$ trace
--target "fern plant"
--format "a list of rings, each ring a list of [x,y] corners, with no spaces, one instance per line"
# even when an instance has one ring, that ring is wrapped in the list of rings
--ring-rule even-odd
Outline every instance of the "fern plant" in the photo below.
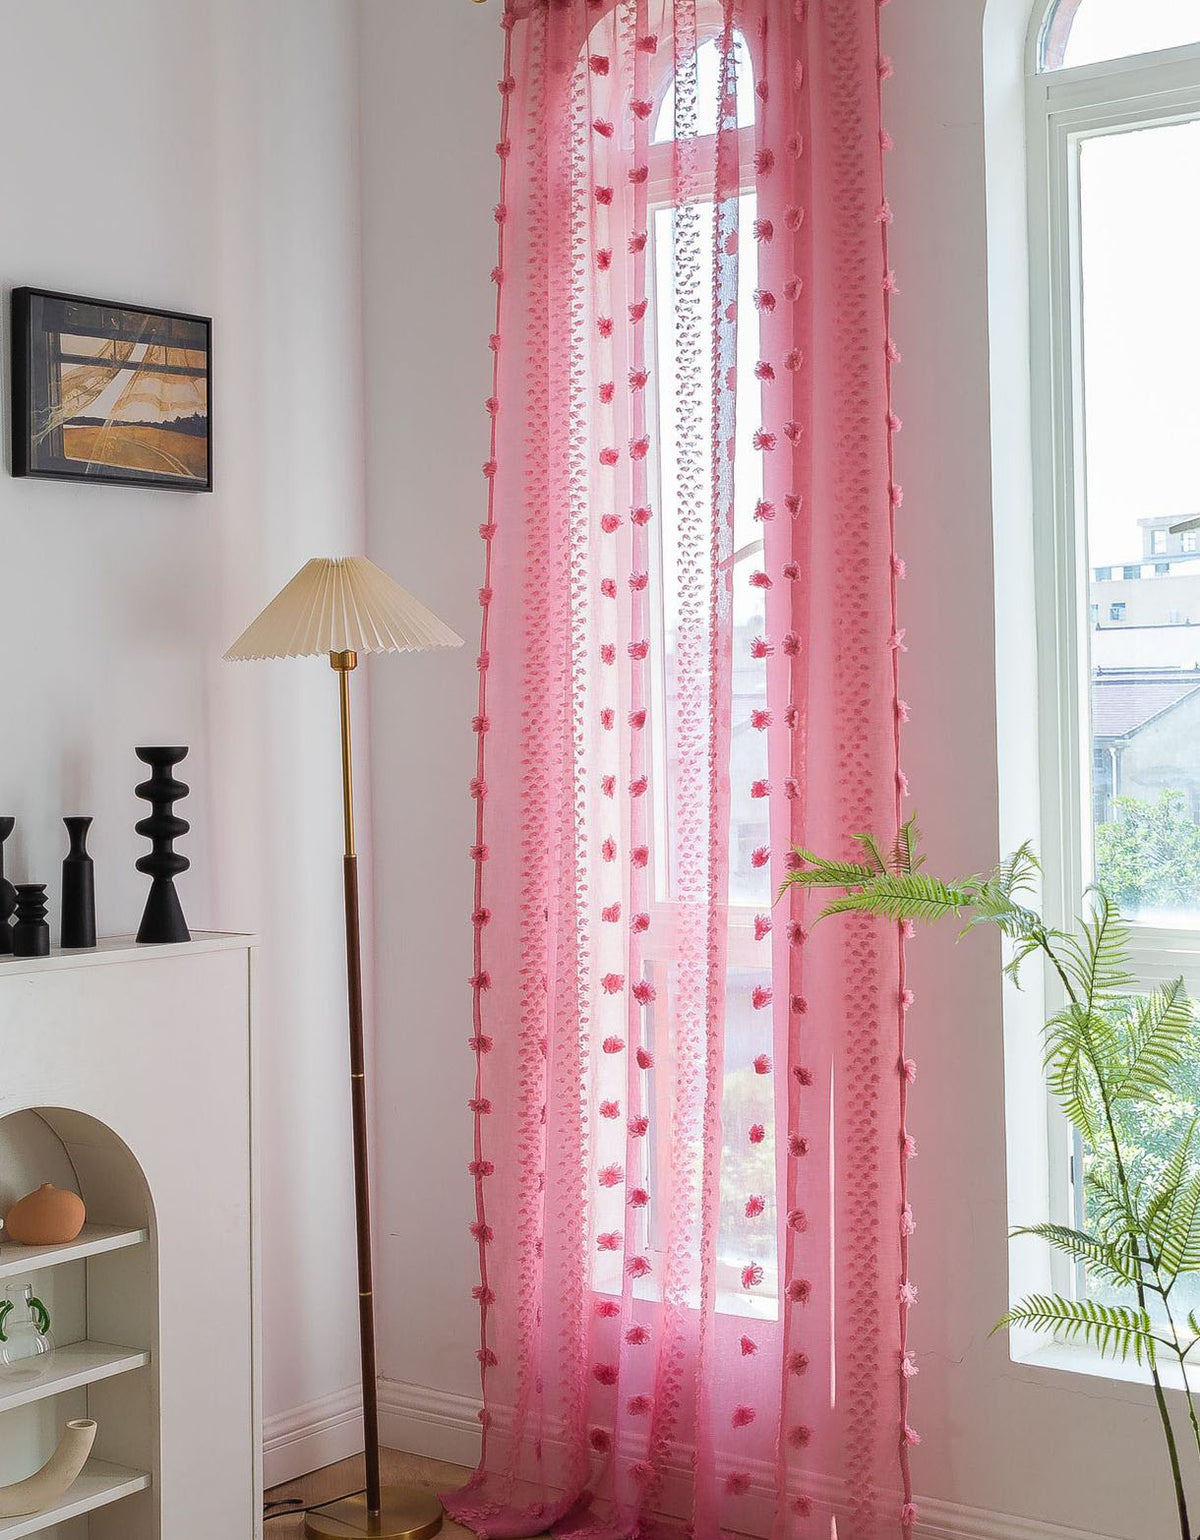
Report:
[[[915,821],[908,822],[887,851],[871,834],[857,835],[860,860],[828,860],[801,848],[783,886],[832,892],[818,918],[856,912],[919,925],[950,917],[960,921],[960,938],[983,924],[996,925],[1009,945],[1004,971],[1016,981],[1023,963],[1039,955],[1054,973],[1062,1002],[1045,1024],[1045,1068],[1050,1088],[1090,1152],[1087,1229],[1039,1223],[1012,1233],[1037,1236],[1082,1267],[1091,1280],[1126,1293],[1128,1303],[1034,1293],[1012,1308],[993,1330],[1020,1326],[1064,1340],[1084,1342],[1113,1359],[1132,1358],[1149,1369],[1167,1451],[1183,1540],[1191,1540],[1180,1444],[1164,1391],[1160,1364],[1172,1360],[1181,1372],[1192,1445],[1200,1468],[1200,1424],[1188,1379],[1189,1358],[1200,1348],[1200,1318],[1191,1310],[1181,1320],[1175,1291],[1181,1279],[1200,1272],[1200,1141],[1194,1116],[1153,1179],[1138,1180],[1131,1159],[1137,1122],[1179,1094],[1176,1082],[1198,1046],[1195,1018],[1181,978],[1139,995],[1128,967],[1128,933],[1116,906],[1101,888],[1089,889],[1087,911],[1071,933],[1050,927],[1028,901],[1038,875],[1038,862],[1026,844],[989,873],[947,882],[927,872]]]

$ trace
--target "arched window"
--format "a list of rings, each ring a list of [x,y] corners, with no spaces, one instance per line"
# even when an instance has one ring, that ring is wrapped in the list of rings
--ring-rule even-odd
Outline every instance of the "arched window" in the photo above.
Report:
[[[1053,924],[1070,923],[1088,881],[1100,880],[1130,923],[1136,986],[1183,973],[1190,995],[1200,988],[1200,548],[1200,310],[1195,301],[1195,255],[1200,245],[1200,4],[1192,0],[1059,0],[1034,19],[1026,107],[1029,191],[1035,572],[1039,708],[1037,726],[1047,907]],[[1050,1143],[1053,1218],[1088,1229],[1093,1198],[1088,1150],[1069,1147],[1064,1124],[1055,1125]],[[1154,1135],[1148,1130],[1138,1169],[1154,1169]]]
[[[1200,7],[1195,0],[1106,0],[1057,0],[1046,17],[1040,39],[1039,62],[1043,70],[1079,66],[1200,43]]]
[[[712,135],[716,133],[717,96],[721,64],[721,47],[718,38],[712,36],[696,49],[698,120],[695,129],[696,135]],[[752,127],[755,121],[755,104],[753,72],[748,48],[742,34],[734,33],[733,53],[737,84],[737,125],[739,129]],[[668,143],[676,137],[675,110],[675,88],[673,76],[668,76],[655,124],[653,139],[654,144]]]

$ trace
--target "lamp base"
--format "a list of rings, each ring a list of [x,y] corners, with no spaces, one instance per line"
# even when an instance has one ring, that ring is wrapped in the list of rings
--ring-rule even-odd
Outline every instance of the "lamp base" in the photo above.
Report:
[[[340,1500],[309,1512],[306,1516],[304,1533],[308,1540],[358,1540],[369,1536],[374,1540],[427,1540],[441,1529],[443,1521],[443,1506],[434,1494],[418,1486],[395,1485],[383,1488],[380,1513],[375,1517],[368,1517],[365,1496],[361,1495]]]

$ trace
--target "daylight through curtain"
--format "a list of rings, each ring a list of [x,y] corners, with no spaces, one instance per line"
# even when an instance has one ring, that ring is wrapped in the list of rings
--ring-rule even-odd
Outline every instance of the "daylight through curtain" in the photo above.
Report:
[[[681,1518],[699,1540],[730,1531],[802,1539],[877,1540],[911,1531],[907,1345],[909,1209],[903,939],[893,927],[854,916],[815,926],[800,893],[774,902],[794,844],[851,855],[855,832],[895,833],[900,806],[896,518],[892,449],[890,304],[877,6],[860,0],[508,0],[500,97],[497,311],[479,676],[474,991],[474,1157],[483,1437],[481,1468],[450,1511],[486,1536],[649,1534],[655,1514]]]

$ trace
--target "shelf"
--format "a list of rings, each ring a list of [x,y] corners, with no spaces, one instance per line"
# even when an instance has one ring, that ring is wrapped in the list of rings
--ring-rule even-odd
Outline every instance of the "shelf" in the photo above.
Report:
[[[191,941],[184,943],[150,944],[138,943],[133,935],[100,938],[94,948],[64,949],[55,945],[47,956],[32,958],[0,957],[0,977],[127,962],[134,959],[159,959],[226,950],[245,951],[258,945],[254,935],[193,930]]]
[[[7,1519],[0,1519],[0,1540],[19,1540],[118,1501],[150,1486],[150,1476],[140,1472],[98,1460],[89,1460],[82,1473],[58,1502],[40,1513]]]
[[[0,1279],[8,1278],[141,1244],[149,1239],[147,1229],[133,1229],[85,1224],[76,1241],[63,1245],[34,1247],[11,1244],[0,1245]]]
[[[0,1413],[144,1367],[151,1359],[146,1351],[85,1340],[58,1347],[42,1371],[19,1376],[0,1368]]]

